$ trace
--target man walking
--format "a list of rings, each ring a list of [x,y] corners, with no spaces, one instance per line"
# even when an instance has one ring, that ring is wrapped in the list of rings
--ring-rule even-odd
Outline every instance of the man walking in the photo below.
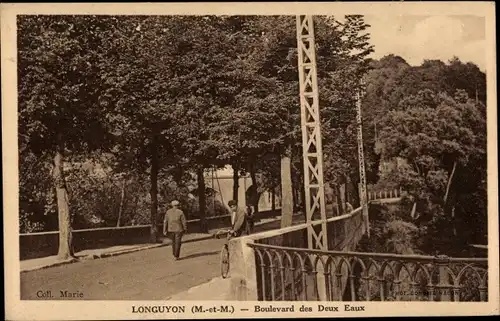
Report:
[[[167,233],[167,225],[168,227],[168,231],[172,240],[172,250],[175,260],[179,260],[180,254],[181,242],[183,234],[187,231],[187,225],[185,216],[182,210],[178,209],[179,203],[177,200],[171,202],[172,208],[167,211],[164,218],[163,227],[163,233],[166,237]]]

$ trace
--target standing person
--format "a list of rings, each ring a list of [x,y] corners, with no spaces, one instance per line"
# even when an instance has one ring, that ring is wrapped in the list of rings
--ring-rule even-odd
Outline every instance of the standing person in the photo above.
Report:
[[[242,235],[245,231],[246,227],[247,217],[246,211],[242,208],[238,207],[237,202],[238,201],[232,200],[228,202],[228,204],[231,209],[232,213],[232,230],[230,231],[230,235],[234,237],[238,237]]]
[[[248,235],[252,234],[254,226],[254,215],[255,211],[254,206],[247,206],[246,209],[246,234]]]
[[[172,250],[175,260],[179,260],[180,254],[181,242],[183,234],[187,231],[187,224],[185,216],[182,210],[178,209],[179,203],[177,200],[171,202],[172,208],[167,211],[164,218],[163,229],[163,233],[166,237],[167,233],[167,225],[168,227],[168,231],[172,240]]]

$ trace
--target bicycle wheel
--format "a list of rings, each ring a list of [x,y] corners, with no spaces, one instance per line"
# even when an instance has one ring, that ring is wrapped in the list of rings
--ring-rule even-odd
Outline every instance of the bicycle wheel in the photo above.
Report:
[[[228,246],[229,245],[225,244],[222,249],[221,252],[221,272],[222,278],[226,278],[228,274],[229,270],[229,253]]]

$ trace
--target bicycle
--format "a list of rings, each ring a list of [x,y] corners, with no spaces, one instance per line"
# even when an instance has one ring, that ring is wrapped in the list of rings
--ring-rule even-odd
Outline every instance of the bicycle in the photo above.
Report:
[[[227,278],[229,271],[230,264],[229,261],[229,251],[228,242],[231,237],[230,230],[226,230],[228,231],[218,231],[215,235],[216,238],[220,238],[220,234],[227,234],[226,239],[226,241],[223,246],[221,250],[221,275],[223,279]]]

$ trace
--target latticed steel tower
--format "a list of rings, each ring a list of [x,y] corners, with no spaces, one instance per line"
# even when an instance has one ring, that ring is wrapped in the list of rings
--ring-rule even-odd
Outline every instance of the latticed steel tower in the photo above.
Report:
[[[326,210],[324,190],[322,146],[320,115],[319,114],[319,102],[317,78],[315,46],[314,29],[312,16],[306,15],[300,15],[296,16],[297,30],[298,61],[299,75],[300,97],[304,171],[305,199],[306,221],[308,225],[308,247],[312,249],[328,250],[326,219]],[[313,226],[312,221],[321,220],[320,226]]]
[[[359,174],[360,178],[359,189],[360,206],[362,207],[364,221],[367,235],[369,236],[368,204],[366,181],[365,163],[362,130],[363,132],[362,121],[361,100],[362,92],[362,88],[358,88],[356,95],[356,110],[357,132],[358,157],[359,167]],[[364,83],[362,81],[360,87],[363,87]]]

